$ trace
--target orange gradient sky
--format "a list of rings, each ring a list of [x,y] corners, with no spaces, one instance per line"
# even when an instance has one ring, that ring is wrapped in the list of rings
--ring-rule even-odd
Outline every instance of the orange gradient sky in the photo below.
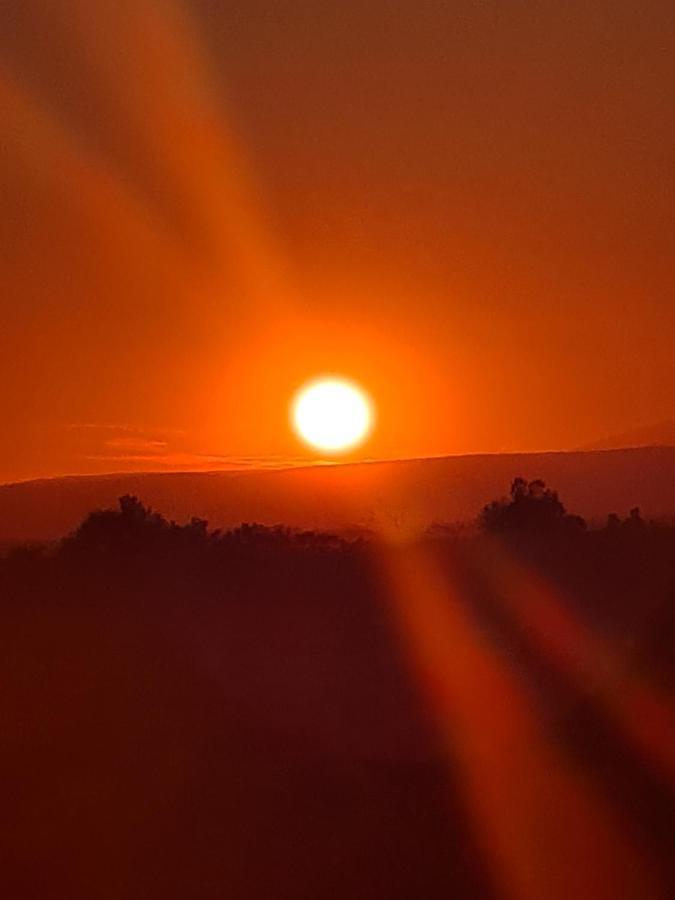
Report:
[[[0,481],[65,473],[272,464],[314,458],[288,427],[288,402],[298,386],[320,372],[338,372],[363,384],[377,404],[377,428],[359,456],[392,457],[487,451],[572,448],[619,431],[671,418],[675,410],[675,6],[669,2],[413,2],[218,2],[214,0],[4,0],[0,14],[0,109],[3,143],[0,261]]]

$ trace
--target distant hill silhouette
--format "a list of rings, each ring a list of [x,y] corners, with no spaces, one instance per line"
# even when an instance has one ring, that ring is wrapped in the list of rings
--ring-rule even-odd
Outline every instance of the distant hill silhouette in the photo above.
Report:
[[[675,514],[675,448],[645,448],[616,451],[478,455],[309,467],[272,471],[193,473],[151,473],[66,477],[0,486],[0,542],[60,537],[71,529],[92,509],[113,506],[120,495],[131,493],[180,522],[194,515],[205,518],[214,526],[230,526],[246,520],[271,524],[280,522],[299,527],[344,528],[352,527],[425,528],[431,523],[475,520],[485,504],[502,495],[516,474],[528,479],[540,478],[557,487],[569,509],[591,521],[604,520],[609,512],[624,514],[637,505],[648,518]]]
[[[580,450],[601,450],[652,447],[675,447],[675,419],[669,420],[636,428],[608,436],[578,448]]]

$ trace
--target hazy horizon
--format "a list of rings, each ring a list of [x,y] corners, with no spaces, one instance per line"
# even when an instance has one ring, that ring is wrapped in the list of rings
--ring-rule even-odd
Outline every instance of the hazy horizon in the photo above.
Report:
[[[113,477],[119,475],[168,474],[194,473],[198,474],[259,472],[330,466],[353,466],[367,464],[407,462],[469,457],[534,456],[553,454],[601,453],[608,451],[675,447],[675,439],[631,442],[631,431],[625,435],[618,435],[619,440],[626,437],[626,443],[616,442],[612,436],[575,447],[498,450],[481,450],[427,455],[370,457],[363,453],[331,458],[291,457],[228,457],[202,453],[166,454],[161,452],[144,456],[128,455],[73,458],[72,470],[28,474],[22,477],[0,481],[0,486],[33,481],[83,477]],[[635,429],[635,434],[652,433],[653,428]]]

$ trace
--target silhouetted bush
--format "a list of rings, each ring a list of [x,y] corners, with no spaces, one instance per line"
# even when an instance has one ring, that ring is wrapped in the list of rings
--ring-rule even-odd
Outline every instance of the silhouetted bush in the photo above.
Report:
[[[264,555],[304,551],[338,552],[345,548],[346,543],[336,536],[328,533],[311,531],[297,531],[282,525],[269,526],[257,523],[245,523],[226,531],[218,529],[210,531],[206,520],[193,516],[184,526],[168,519],[144,505],[136,496],[126,495],[119,499],[118,509],[98,510],[89,514],[75,531],[61,542],[60,553],[64,558],[90,560],[132,560],[153,564],[170,565],[190,555],[202,556],[208,554],[223,558],[249,558],[255,554]]]
[[[511,486],[510,498],[493,501],[484,508],[481,514],[481,524],[488,531],[495,532],[541,534],[559,533],[563,531],[574,532],[583,531],[586,527],[586,523],[581,517],[568,514],[556,491],[547,488],[545,482],[539,479],[528,482],[524,478],[516,477]]]

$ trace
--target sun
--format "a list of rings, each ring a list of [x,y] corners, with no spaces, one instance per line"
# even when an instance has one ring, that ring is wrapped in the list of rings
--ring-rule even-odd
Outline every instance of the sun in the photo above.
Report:
[[[374,418],[373,404],[367,394],[360,386],[345,378],[332,376],[317,378],[302,386],[294,396],[291,406],[291,418],[294,429],[302,440],[311,446],[322,451],[345,452],[354,448],[365,440],[372,429]]]

